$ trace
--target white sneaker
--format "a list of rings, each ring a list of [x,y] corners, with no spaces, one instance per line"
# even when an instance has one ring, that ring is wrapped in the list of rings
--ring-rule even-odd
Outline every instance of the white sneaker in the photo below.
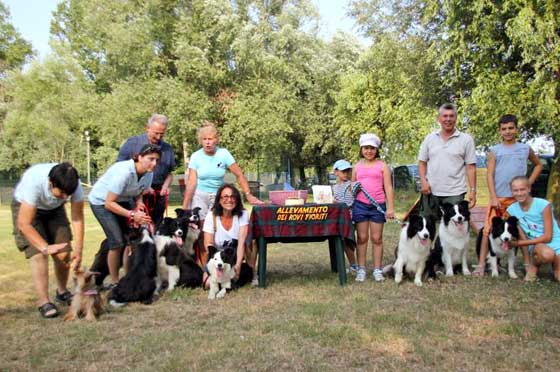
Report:
[[[256,277],[252,279],[251,284],[254,287],[258,287],[259,283],[258,277]]]
[[[355,280],[357,282],[364,282],[366,278],[366,271],[363,269],[359,269],[357,272]]]
[[[373,272],[373,276],[375,281],[380,282],[385,280],[383,273],[381,269],[375,269]]]

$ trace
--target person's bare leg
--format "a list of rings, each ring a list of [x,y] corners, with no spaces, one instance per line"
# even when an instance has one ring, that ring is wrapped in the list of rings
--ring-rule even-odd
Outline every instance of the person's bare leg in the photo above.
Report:
[[[473,276],[480,276],[480,277],[485,275],[486,267],[486,263],[487,257],[489,250],[489,245],[488,236],[483,234],[482,240],[481,243],[479,259],[478,266],[473,272]]]
[[[43,254],[36,254],[29,259],[30,263],[32,278],[34,286],[38,296],[37,301],[37,305],[40,306],[48,302],[50,302],[48,294],[48,256],[44,256]]]
[[[51,257],[53,257],[55,273],[57,281],[57,285],[58,293],[61,294],[67,291],[67,285],[69,276],[70,262],[71,257],[70,252],[61,252]]]
[[[116,284],[119,280],[119,269],[121,257],[123,251],[123,248],[109,250],[107,258],[110,277],[111,283]]]

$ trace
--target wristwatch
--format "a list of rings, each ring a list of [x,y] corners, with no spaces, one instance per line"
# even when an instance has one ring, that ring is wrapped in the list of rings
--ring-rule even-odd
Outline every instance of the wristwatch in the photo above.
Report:
[[[470,188],[471,192],[476,192],[476,188],[474,187],[472,187]]]

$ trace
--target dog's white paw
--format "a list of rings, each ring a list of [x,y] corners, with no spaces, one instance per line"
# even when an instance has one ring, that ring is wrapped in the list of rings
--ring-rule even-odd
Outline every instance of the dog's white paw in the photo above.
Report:
[[[398,284],[402,282],[402,275],[395,275],[395,282]]]
[[[216,298],[224,298],[224,297],[226,293],[226,289],[224,288],[223,288],[217,293]]]
[[[464,269],[466,270],[463,270],[463,275],[466,276],[470,276],[471,274],[471,273],[468,269]]]
[[[217,297],[216,296],[215,293],[211,292],[210,292],[208,296],[208,299],[213,300]]]
[[[518,277],[515,272],[510,272],[509,275],[510,278],[513,279],[518,279]]]
[[[495,278],[499,277],[499,275],[498,271],[494,271],[491,273],[491,277]]]
[[[423,284],[421,280],[415,280],[414,283],[417,287],[421,287]]]
[[[448,277],[452,277],[454,276],[453,271],[447,271],[445,275]]]

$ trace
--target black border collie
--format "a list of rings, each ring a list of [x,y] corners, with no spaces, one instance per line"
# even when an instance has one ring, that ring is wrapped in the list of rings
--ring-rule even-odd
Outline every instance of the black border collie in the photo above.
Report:
[[[184,233],[182,249],[187,256],[194,258],[195,256],[194,244],[199,238],[201,232],[200,227],[200,219],[199,212],[201,208],[197,207],[193,209],[183,209],[179,208],[175,209],[175,212],[180,225]]]
[[[175,284],[177,287],[196,288],[202,286],[203,276],[203,272],[199,265],[195,261],[192,257],[188,256],[176,245],[171,244],[165,246],[163,250],[159,254],[160,259],[165,260],[165,264],[172,267],[176,267],[179,272],[179,276]]]
[[[158,294],[163,289],[173,290],[180,276],[180,269],[175,265],[167,265],[165,257],[162,257],[162,252],[169,246],[176,246],[179,250],[183,245],[183,238],[185,233],[178,219],[175,218],[165,217],[161,222],[157,229],[154,238],[158,255],[158,274],[156,280]]]
[[[422,277],[424,273],[426,265],[435,237],[435,223],[432,218],[427,218],[417,215],[411,215],[408,222],[402,227],[399,242],[396,253],[396,260],[393,266],[395,273],[395,283],[401,283],[403,275],[403,270],[408,274],[414,277],[414,282],[416,286],[422,286]]]
[[[517,248],[510,247],[510,241],[519,239],[518,220],[516,217],[512,216],[506,219],[496,216],[491,219],[491,232],[488,238],[489,239],[487,261],[490,265],[492,277],[498,277],[498,260],[507,256],[508,260],[508,276],[513,279],[519,278],[514,271]],[[480,257],[480,249],[483,236],[483,232],[481,228],[477,237],[476,248],[477,257]]]
[[[445,268],[445,275],[449,277],[454,276],[454,266],[461,265],[463,275],[469,275],[471,274],[468,268],[467,257],[470,235],[470,213],[467,201],[463,200],[457,204],[444,203],[441,209],[442,213],[442,220],[439,225],[438,236],[435,242],[434,248],[431,252],[427,265],[428,278],[436,278],[436,268],[439,266]]]
[[[141,302],[145,304],[149,304],[153,302],[153,296],[156,289],[157,264],[156,257],[157,253],[154,241],[147,227],[142,227],[138,230],[140,236],[135,236],[131,237],[132,249],[132,253],[129,260],[129,269],[126,275],[120,279],[117,285],[113,290],[109,298],[110,302],[113,306],[119,306],[128,302]]]

